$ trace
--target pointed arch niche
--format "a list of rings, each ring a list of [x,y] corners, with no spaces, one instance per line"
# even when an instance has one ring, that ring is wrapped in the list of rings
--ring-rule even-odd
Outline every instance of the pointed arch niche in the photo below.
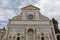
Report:
[[[29,40],[34,40],[34,30],[32,29],[28,29],[27,33],[28,39]]]

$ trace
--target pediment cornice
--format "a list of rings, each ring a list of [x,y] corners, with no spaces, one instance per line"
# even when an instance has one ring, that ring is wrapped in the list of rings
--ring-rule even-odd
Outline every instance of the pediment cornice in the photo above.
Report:
[[[26,6],[20,9],[23,10],[39,10],[41,9],[32,5],[27,5],[29,6]]]

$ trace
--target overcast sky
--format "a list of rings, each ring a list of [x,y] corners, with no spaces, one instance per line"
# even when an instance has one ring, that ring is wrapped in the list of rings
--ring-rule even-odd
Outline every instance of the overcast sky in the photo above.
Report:
[[[10,19],[21,12],[20,10],[22,6],[23,7],[27,5],[32,4],[42,9],[40,10],[41,14],[45,15],[50,18],[50,19],[54,17],[58,22],[59,24],[59,29],[60,27],[60,0],[0,0],[0,28],[5,27],[6,27],[7,23],[8,23],[8,19]]]

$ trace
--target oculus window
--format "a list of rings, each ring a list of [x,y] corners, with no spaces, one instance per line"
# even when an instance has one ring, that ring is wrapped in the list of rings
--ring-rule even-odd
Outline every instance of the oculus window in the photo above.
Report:
[[[29,14],[28,17],[29,20],[32,20],[33,19],[33,15],[31,14]]]

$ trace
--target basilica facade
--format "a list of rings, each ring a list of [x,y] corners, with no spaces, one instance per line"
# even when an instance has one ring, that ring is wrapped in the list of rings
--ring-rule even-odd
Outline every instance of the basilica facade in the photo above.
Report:
[[[18,15],[9,20],[7,27],[6,33],[3,39],[4,40],[57,40],[55,33],[54,27],[52,21],[47,17],[41,14],[40,10],[41,9],[32,5],[27,5],[29,6],[26,6],[22,8],[21,9],[21,13]]]

